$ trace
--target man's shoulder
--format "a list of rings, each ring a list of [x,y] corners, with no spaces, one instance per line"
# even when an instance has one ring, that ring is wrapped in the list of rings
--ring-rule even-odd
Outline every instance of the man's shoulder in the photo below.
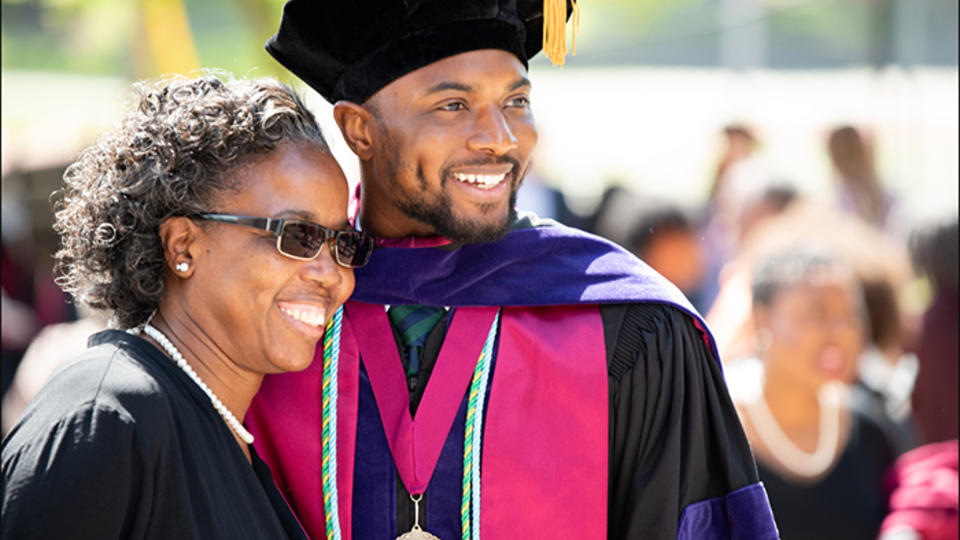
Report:
[[[705,327],[698,318],[685,309],[673,303],[658,301],[636,301],[604,304],[599,305],[605,326],[612,325],[621,327],[625,324],[635,327],[641,327],[669,329],[676,331],[700,333],[704,331]]]
[[[608,370],[612,376],[621,377],[635,368],[641,359],[668,358],[672,361],[701,364],[705,362],[714,363],[716,359],[710,335],[701,321],[689,312],[674,304],[654,301],[607,304],[600,305],[607,353]]]

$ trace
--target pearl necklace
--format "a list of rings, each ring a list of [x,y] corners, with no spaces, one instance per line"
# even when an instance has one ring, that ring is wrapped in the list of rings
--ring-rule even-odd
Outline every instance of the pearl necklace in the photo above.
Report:
[[[232,413],[203,381],[186,361],[180,352],[170,340],[159,330],[148,324],[143,327],[143,331],[157,342],[176,363],[201,389],[207,395],[214,407],[237,435],[248,445],[254,443],[254,437],[236,418]]]
[[[818,476],[831,466],[837,453],[840,431],[839,421],[841,412],[841,399],[844,388],[842,384],[833,382],[824,385],[817,394],[820,405],[820,424],[816,450],[811,454],[797,447],[780,426],[766,402],[761,391],[758,398],[747,406],[746,410],[752,422],[755,431],[764,445],[781,465],[798,476],[810,478]],[[832,409],[833,414],[828,414],[827,409]]]

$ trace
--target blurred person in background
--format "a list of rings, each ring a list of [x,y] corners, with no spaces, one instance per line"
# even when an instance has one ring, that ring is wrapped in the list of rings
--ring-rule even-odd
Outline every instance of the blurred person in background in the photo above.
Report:
[[[784,184],[783,180],[774,175],[769,164],[760,151],[760,141],[752,129],[744,125],[732,124],[725,127],[722,132],[725,143],[724,150],[719,159],[701,220],[702,226],[703,243],[706,248],[706,273],[702,288],[693,300],[699,309],[706,311],[711,307],[720,291],[723,267],[736,258],[741,248],[742,224],[744,214],[759,201],[770,188]]]
[[[862,400],[865,409],[896,443],[898,453],[911,448],[917,443],[911,414],[910,397],[917,370],[916,357],[907,350],[912,339],[909,319],[898,294],[913,278],[906,246],[893,237],[853,216],[807,198],[797,198],[781,213],[761,222],[745,239],[740,255],[725,267],[720,295],[706,318],[715,332],[724,362],[729,363],[752,353],[754,330],[751,305],[751,271],[759,260],[792,245],[814,246],[831,254],[853,268],[863,291],[866,319],[865,345],[858,359],[856,393]]]
[[[692,219],[678,206],[667,203],[648,204],[640,210],[628,234],[625,247],[675,285],[688,297],[694,297],[702,283],[705,271],[705,256],[698,229]]]
[[[873,150],[859,130],[852,126],[838,126],[829,133],[827,144],[829,157],[833,168],[838,192],[838,203],[841,208],[859,217],[867,223],[882,229],[888,225],[888,217],[891,209],[892,199],[883,189],[874,162]]]
[[[890,494],[890,511],[882,525],[879,540],[956,540],[960,531],[960,489],[957,484],[960,479],[960,458],[957,439],[922,445],[899,457],[887,476],[887,483]]]
[[[857,376],[857,361],[864,345],[866,329],[865,307],[857,277],[848,266],[821,250],[789,247],[760,260],[752,273],[752,296],[756,355],[727,368],[728,383],[756,457],[782,537],[789,540],[874,539],[888,508],[882,477],[897,455],[894,444],[869,415],[862,413],[850,388]]]
[[[716,333],[721,355],[725,362],[742,358],[753,352],[752,321],[751,315],[749,262],[744,253],[738,253],[738,256],[724,265],[713,278],[717,283],[717,290],[706,314],[709,325],[720,328]],[[742,209],[736,228],[737,246],[750,246],[756,232],[762,230],[770,220],[788,211],[791,204],[798,200],[799,194],[791,187],[783,185],[769,187],[756,198],[751,199]]]
[[[23,200],[18,194],[9,192],[3,194],[2,213],[2,235],[0,280],[2,284],[2,316],[0,322],[2,329],[2,364],[0,370],[0,395],[5,395],[12,381],[17,368],[28,346],[41,329],[45,326],[75,319],[75,314],[65,295],[54,283],[48,260],[38,254],[32,220],[27,201]]]
[[[605,190],[591,220],[591,232],[604,237],[624,247],[679,288],[692,301],[697,297],[705,275],[706,254],[698,225],[688,212],[676,204],[658,199],[647,199],[622,186],[612,185]]]
[[[745,200],[737,218],[735,231],[738,246],[743,246],[747,244],[752,233],[762,227],[766,220],[779,215],[786,211],[792,203],[798,199],[799,194],[795,188],[788,183],[775,183],[766,187],[755,196]]]
[[[634,191],[621,185],[621,179],[611,178],[608,183],[592,213],[587,220],[586,230],[610,240],[622,246],[626,247],[631,226],[640,206],[640,199]]]
[[[311,113],[291,90],[273,79],[225,82],[213,76],[136,85],[136,106],[119,126],[81,154],[64,175],[65,186],[55,197],[55,228],[62,240],[56,257],[59,284],[85,307],[108,312],[112,329],[94,335],[87,350],[52,376],[2,442],[2,532],[4,538],[204,538],[303,538],[307,537],[252,446],[253,437],[241,423],[265,374],[301,370],[308,367],[325,326],[353,290],[353,267],[366,263],[373,245],[369,237],[348,227],[347,215],[348,186]]]
[[[26,302],[8,294],[6,286],[2,286],[0,290],[0,308],[2,312],[0,319],[2,326],[2,362],[0,366],[0,379],[2,383],[0,389],[4,395],[11,384],[16,370],[31,340],[35,336],[39,326],[33,308]],[[9,275],[4,264],[4,275]]]
[[[960,269],[958,262],[958,220],[954,215],[950,220],[918,229],[911,238],[911,254],[915,265],[920,273],[926,276],[932,293],[928,306],[923,314],[915,349],[919,362],[919,371],[912,397],[913,410],[923,442],[930,443],[958,438],[958,412],[960,405],[958,394],[958,365],[960,361],[960,346],[958,342],[958,328],[960,321],[958,314],[958,276]]]
[[[708,206],[713,206],[718,200],[723,198],[722,194],[729,179],[733,166],[749,158],[758,150],[758,141],[751,128],[742,124],[729,124],[723,128],[724,148],[716,166],[716,170],[711,184],[708,196]]]

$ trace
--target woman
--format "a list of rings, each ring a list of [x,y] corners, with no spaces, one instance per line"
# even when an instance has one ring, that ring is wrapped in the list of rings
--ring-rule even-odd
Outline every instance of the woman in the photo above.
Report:
[[[794,249],[764,258],[754,270],[752,288],[757,357],[730,365],[726,374],[749,440],[757,458],[761,480],[765,484],[782,537],[791,540],[814,539],[874,539],[887,509],[882,476],[896,455],[888,436],[858,405],[858,395],[848,390],[856,378],[856,363],[864,342],[864,310],[858,283],[852,271],[829,256],[816,252]]]
[[[61,286],[83,305],[108,311],[115,328],[93,336],[87,351],[51,378],[3,443],[3,538],[304,538],[304,534],[251,445],[252,437],[240,423],[265,374],[305,369],[327,324],[355,286],[351,268],[365,263],[373,247],[368,236],[350,229],[346,215],[348,186],[311,113],[288,88],[273,80],[223,82],[213,77],[137,86],[139,104],[118,129],[102,138],[68,168],[57,206],[55,227],[62,239],[56,258]]]

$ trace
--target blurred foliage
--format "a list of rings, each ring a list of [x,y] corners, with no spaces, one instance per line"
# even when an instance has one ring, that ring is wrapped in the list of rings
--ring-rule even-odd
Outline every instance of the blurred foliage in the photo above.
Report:
[[[892,64],[957,65],[958,0],[584,0],[582,4],[581,36],[578,40],[578,64],[620,65],[625,64],[707,66],[722,66],[722,42],[726,39],[752,33],[760,36],[764,64],[754,67],[803,68],[878,66]]]
[[[283,0],[105,0],[3,0],[2,5],[2,68],[7,69],[24,69],[104,75],[120,75],[132,79],[159,75],[158,55],[183,48],[182,58],[195,58],[196,67],[214,67],[240,74],[287,75],[261,46],[275,30],[280,17]],[[167,20],[157,21],[157,10],[169,12],[182,5],[188,22],[188,39],[174,39],[181,34],[168,28],[161,28],[161,41],[151,42],[150,24],[166,24]]]
[[[724,46],[733,38],[754,35],[763,52],[755,57],[767,67],[784,68],[878,66],[890,63],[953,64],[957,62],[957,0],[582,0],[581,32],[577,42],[577,64],[724,66]],[[193,58],[202,66],[224,69],[240,75],[288,75],[263,49],[264,42],[276,29],[284,0],[2,0],[2,68],[9,69],[51,70],[87,74],[120,75],[130,79],[158,75],[164,62]],[[163,43],[158,46],[156,28],[169,23],[150,15],[158,10],[172,12],[182,9],[188,19],[189,39],[176,39],[177,32],[160,32]]]

